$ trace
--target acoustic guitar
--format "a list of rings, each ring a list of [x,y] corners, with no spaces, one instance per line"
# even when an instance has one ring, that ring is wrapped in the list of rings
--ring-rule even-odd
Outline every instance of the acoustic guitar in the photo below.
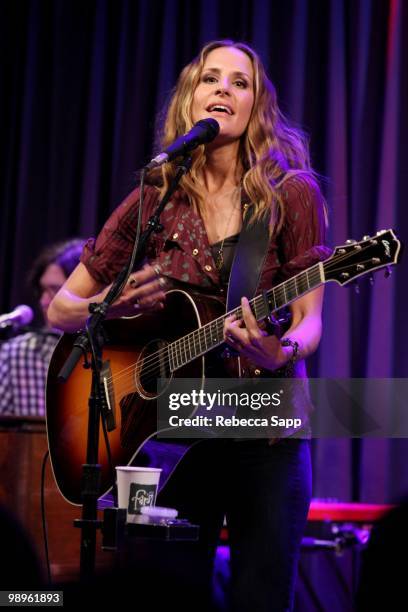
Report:
[[[101,376],[101,385],[109,412],[115,416],[116,427],[108,433],[113,465],[128,465],[137,460],[137,465],[150,465],[162,467],[161,488],[165,484],[175,467],[194,441],[174,441],[162,442],[157,439],[157,378],[168,379],[171,386],[177,378],[192,378],[204,380],[210,376],[240,376],[240,357],[222,360],[220,356],[223,343],[223,328],[225,318],[233,313],[241,317],[240,307],[225,314],[225,305],[219,297],[190,293],[178,288],[167,292],[165,309],[159,313],[146,313],[127,318],[106,321],[104,325],[107,341],[103,351],[104,365]],[[46,400],[47,431],[51,462],[57,484],[63,496],[72,504],[81,504],[81,465],[86,462],[88,410],[88,398],[91,386],[91,370],[79,362],[66,383],[58,381],[58,374],[73,346],[77,334],[64,334],[59,341],[52,356],[47,379]],[[336,248],[331,256],[249,301],[257,321],[263,321],[301,296],[330,281],[345,285],[368,273],[396,264],[401,256],[402,246],[393,230],[384,230],[359,242],[350,241]],[[102,467],[101,495],[107,493],[114,483],[101,427],[99,443],[99,462]]]

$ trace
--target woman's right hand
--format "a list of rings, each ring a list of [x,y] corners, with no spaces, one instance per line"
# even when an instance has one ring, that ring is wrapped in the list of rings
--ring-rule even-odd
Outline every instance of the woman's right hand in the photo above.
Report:
[[[47,313],[50,323],[53,327],[62,331],[75,332],[84,328],[89,315],[89,304],[101,302],[109,291],[110,286],[104,286],[92,277],[84,264],[79,263],[51,302]],[[160,310],[164,307],[165,291],[168,282],[161,274],[160,266],[156,264],[146,264],[141,270],[132,273],[121,295],[111,306],[108,311],[107,318],[118,318],[122,316],[133,316],[142,312]]]
[[[145,264],[142,269],[131,274],[120,296],[110,307],[108,313],[108,318],[115,318],[125,316],[132,316],[143,312],[160,310],[164,308],[164,302],[166,297],[165,290],[168,283],[165,277],[160,274],[160,266],[157,264],[153,265]],[[110,287],[105,289],[104,296],[108,292]]]

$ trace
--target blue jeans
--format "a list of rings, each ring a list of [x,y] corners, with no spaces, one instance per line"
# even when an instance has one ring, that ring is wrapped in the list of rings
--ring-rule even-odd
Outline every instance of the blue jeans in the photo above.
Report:
[[[196,544],[185,544],[185,580],[190,572],[200,578],[202,592],[196,591],[202,602],[210,590],[213,561],[224,514],[227,518],[231,556],[230,607],[235,612],[284,612],[292,610],[299,552],[311,496],[310,441],[297,439],[286,439],[270,446],[266,440],[211,440],[198,443],[191,449],[159,496],[156,503],[178,508],[180,516],[200,525],[200,541]]]

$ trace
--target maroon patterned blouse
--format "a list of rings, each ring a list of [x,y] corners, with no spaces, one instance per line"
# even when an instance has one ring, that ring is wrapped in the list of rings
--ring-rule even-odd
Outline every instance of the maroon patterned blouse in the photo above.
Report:
[[[318,184],[312,179],[301,174],[287,179],[281,189],[286,211],[283,227],[278,236],[271,239],[257,291],[269,288],[326,258],[331,251],[324,246],[325,238],[324,203]],[[215,265],[203,220],[192,208],[185,194],[179,189],[165,208],[161,216],[164,231],[153,235],[148,246],[147,257],[151,263],[160,263],[164,276],[216,293],[220,288],[220,277]],[[129,258],[133,246],[137,217],[137,208],[139,200],[139,189],[135,188],[109,218],[96,240],[89,238],[80,259],[94,279],[105,285],[110,283]],[[144,211],[142,217],[144,227],[158,203],[159,193],[154,187],[148,185],[145,189]]]

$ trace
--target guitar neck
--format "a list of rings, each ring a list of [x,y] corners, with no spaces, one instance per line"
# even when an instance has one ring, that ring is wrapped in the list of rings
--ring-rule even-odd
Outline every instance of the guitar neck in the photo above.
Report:
[[[288,305],[298,298],[326,282],[324,272],[324,264],[320,262],[249,301],[251,309],[257,321],[261,321],[271,314]],[[223,332],[225,319],[233,314],[238,318],[242,318],[242,310],[240,306],[171,343],[168,347],[169,365],[172,372],[186,365],[198,357],[205,354],[223,343]]]

